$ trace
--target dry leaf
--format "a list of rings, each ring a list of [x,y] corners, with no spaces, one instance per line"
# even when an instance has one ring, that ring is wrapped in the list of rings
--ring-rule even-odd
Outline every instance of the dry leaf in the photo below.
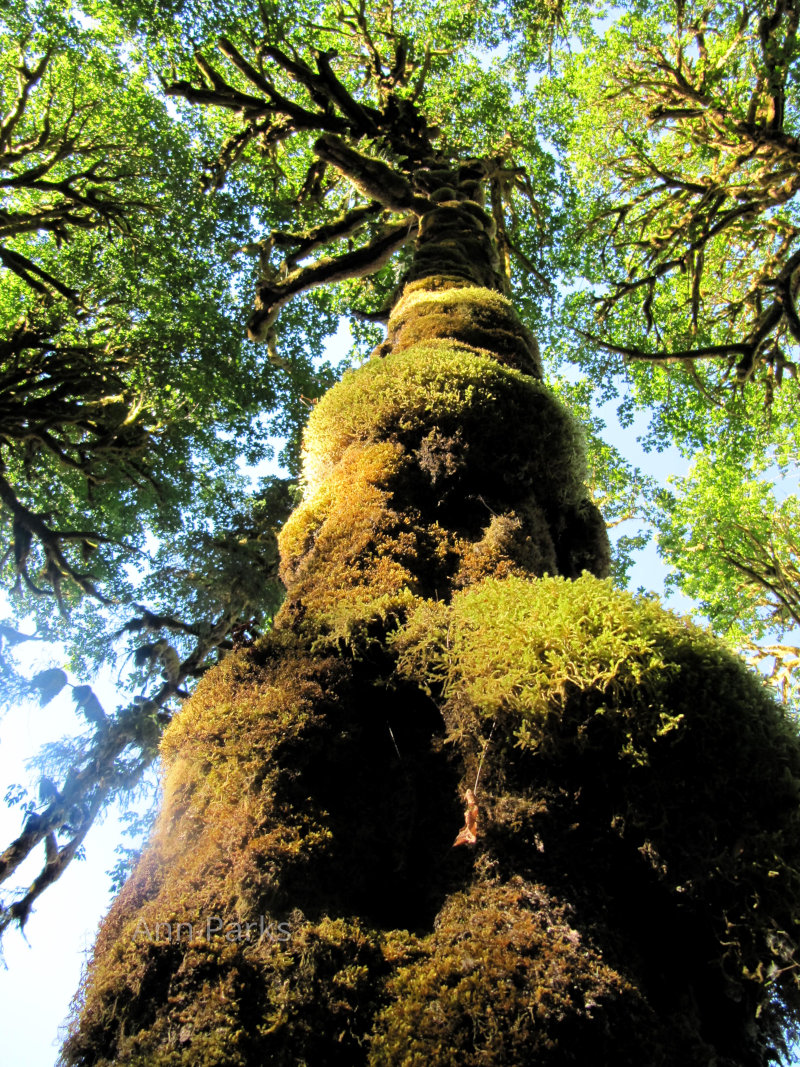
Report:
[[[454,842],[453,847],[464,845],[474,845],[477,840],[478,812],[478,808],[475,796],[472,790],[468,789],[465,794],[466,809],[465,810],[465,825],[459,832]]]

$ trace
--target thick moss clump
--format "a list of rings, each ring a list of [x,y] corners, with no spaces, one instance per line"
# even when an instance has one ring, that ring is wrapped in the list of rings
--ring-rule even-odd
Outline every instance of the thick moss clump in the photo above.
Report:
[[[585,575],[581,580],[489,580],[454,595],[450,604],[420,603],[393,643],[399,666],[389,689],[372,668],[336,655],[320,660],[287,632],[230,658],[207,676],[165,737],[165,807],[147,852],[104,923],[88,978],[81,1024],[64,1049],[67,1064],[175,1065],[492,1063],[663,1065],[667,1067],[761,1067],[800,1004],[794,963],[800,884],[800,753],[794,729],[755,678],[713,640],[648,602]],[[451,848],[461,818],[460,795],[478,779],[478,842],[473,850]],[[226,935],[254,923],[250,936]],[[209,917],[223,925],[208,936]]]
[[[678,1063],[679,1041],[663,1032],[658,1019],[641,994],[625,977],[608,965],[571,923],[569,913],[541,888],[517,878],[507,885],[481,885],[452,897],[437,918],[435,931],[420,942],[409,963],[398,968],[387,984],[388,1004],[377,1018],[370,1045],[370,1067],[395,1067],[400,1064],[432,1064],[443,1067],[536,1063],[542,1067],[615,1063],[619,1067],[657,1067],[665,1062],[665,1043]]]
[[[123,942],[113,962],[136,980],[136,989],[120,988],[118,1000],[106,1002],[104,1019],[91,1003],[83,1032],[70,1038],[64,1050],[67,1062],[102,1067],[123,1063],[132,1067],[251,1067],[255,1064],[332,1064],[348,1067],[362,1061],[361,1045],[380,1001],[381,982],[390,969],[383,956],[380,934],[355,920],[323,918],[313,923],[297,911],[281,922],[270,922],[262,936],[255,921],[249,938],[236,934],[234,922],[207,936],[204,919],[179,926],[175,922],[140,932],[127,948]]]
[[[490,576],[559,573],[575,577],[585,569],[607,574],[608,541],[602,519],[585,496],[583,440],[578,427],[548,390],[536,379],[502,365],[491,355],[445,341],[433,341],[376,359],[342,379],[315,408],[304,440],[306,496],[281,533],[282,576],[289,594],[282,619],[293,619],[320,641],[359,646],[382,638],[406,613],[415,596],[448,599],[452,590]],[[507,305],[500,295],[469,288],[444,292],[466,294],[464,307]],[[406,298],[415,307],[438,295],[417,289]]]
[[[388,342],[392,351],[399,352],[421,342],[443,339],[474,349],[490,352],[497,361],[539,378],[541,369],[537,344],[528,331],[522,326],[510,301],[499,293],[465,285],[439,290],[423,289],[409,284],[402,298],[394,307],[388,326]]]
[[[620,959],[661,1014],[673,999],[684,1022],[696,1009],[698,1036],[740,1063],[761,1063],[764,1047],[779,1034],[782,1015],[795,1016],[800,1006],[800,985],[795,954],[800,928],[800,753],[796,730],[758,679],[713,638],[663,610],[654,600],[639,600],[587,575],[573,583],[561,579],[488,581],[454,596],[450,605],[422,605],[396,639],[401,673],[438,695],[451,740],[463,751],[469,785],[481,760],[484,843],[499,870],[546,882],[561,898],[573,901],[583,929],[590,930],[610,959]]]
[[[575,503],[584,497],[585,455],[581,431],[568,412],[538,380],[502,365],[489,353],[473,351],[453,342],[418,343],[400,353],[372,360],[358,370],[349,373],[315,406],[304,440],[304,478],[310,492],[318,487],[352,442],[399,441],[409,451],[419,448],[423,438],[434,429],[447,436],[460,432],[470,449],[470,475],[476,479],[483,476],[484,485],[518,486],[518,493],[533,488],[543,502]]]
[[[424,525],[418,510],[408,506],[402,511],[393,506],[393,490],[408,462],[399,444],[385,443],[351,447],[329,477],[315,492],[308,494],[285,525],[280,538],[282,560],[281,577],[292,593],[282,618],[294,617],[299,626],[314,639],[360,645],[381,637],[403,617],[417,593],[445,585],[451,547],[442,528]]]

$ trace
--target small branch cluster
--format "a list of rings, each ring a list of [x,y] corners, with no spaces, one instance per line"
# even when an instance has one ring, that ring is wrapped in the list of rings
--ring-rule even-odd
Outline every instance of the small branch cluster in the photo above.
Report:
[[[657,361],[726,358],[737,385],[750,381],[759,366],[767,368],[768,387],[779,384],[785,372],[796,375],[796,367],[783,350],[786,343],[800,344],[800,320],[796,304],[800,282],[800,253],[795,248],[800,231],[789,208],[800,188],[800,140],[787,130],[786,97],[796,54],[800,5],[794,0],[775,0],[770,12],[761,16],[745,6],[732,38],[723,40],[708,7],[684,25],[684,5],[678,5],[678,23],[669,48],[651,45],[615,75],[615,88],[607,97],[637,100],[647,115],[648,134],[638,135],[619,128],[625,147],[613,165],[618,178],[615,205],[598,213],[593,226],[606,228],[606,241],[627,264],[629,273],[596,303],[598,316],[602,322],[621,301],[642,293],[642,311],[649,330],[654,324],[653,307],[660,283],[675,272],[686,275],[692,337],[697,334],[702,310],[708,322],[719,321],[734,339],[713,345],[690,345],[674,350],[604,345],[633,359]],[[739,62],[754,73],[744,96],[729,75],[730,64]]]
[[[0,117],[0,195],[5,203],[0,212],[0,263],[43,297],[62,296],[77,306],[82,301],[79,293],[12,243],[31,234],[51,234],[59,245],[70,238],[73,231],[113,228],[126,232],[129,211],[145,205],[125,194],[120,185],[135,176],[131,170],[115,166],[110,161],[125,155],[118,145],[90,133],[89,118],[94,102],[77,103],[74,96],[65,110],[57,98],[57,79],[46,79],[53,60],[51,51],[33,60],[21,53],[16,73],[16,91],[5,114]]]

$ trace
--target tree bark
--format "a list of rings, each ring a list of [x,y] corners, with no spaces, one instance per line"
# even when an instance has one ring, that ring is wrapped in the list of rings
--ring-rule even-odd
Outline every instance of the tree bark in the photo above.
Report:
[[[727,883],[694,893],[712,860],[728,873],[737,860],[726,817],[693,792],[705,745],[713,745],[748,805],[765,782],[741,767],[780,758],[800,778],[798,749],[766,698],[755,700],[767,755],[740,754],[733,725],[683,729],[684,711],[669,714],[652,694],[680,669],[662,665],[622,688],[549,663],[565,626],[578,651],[598,596],[621,612],[603,620],[597,640],[624,630],[633,649],[640,614],[657,635],[635,653],[643,664],[671,625],[679,662],[694,663],[684,630],[603,583],[610,555],[604,523],[587,496],[580,431],[542,382],[537,346],[507,300],[492,218],[481,206],[486,170],[471,162],[443,173],[422,169],[406,206],[420,208],[415,252],[390,317],[386,341],[363,367],[346,375],[315,407],[305,439],[305,496],[281,534],[282,573],[288,596],[269,636],[210,671],[163,739],[164,806],[149,847],[100,928],[78,1018],[62,1053],[65,1064],[522,1064],[754,1064],[765,1062],[763,986],[714,971]],[[490,693],[512,673],[490,668],[494,657],[552,614],[554,638],[538,669],[554,683],[541,718],[511,719],[528,675],[498,704]],[[457,650],[470,632],[484,634],[486,666],[471,691],[464,682],[470,658]],[[731,660],[715,663],[703,644],[703,668],[756,705]],[[510,595],[505,608],[471,627],[457,611],[491,595]],[[647,725],[634,728],[619,752],[608,738],[639,714]],[[525,616],[538,589],[556,598]],[[520,609],[520,623],[509,637],[494,636]],[[797,826],[784,839],[786,856],[798,852]],[[752,833],[767,832],[763,803]],[[652,745],[674,730],[681,742]],[[659,833],[669,808],[671,836]],[[680,680],[703,676],[696,663]],[[784,922],[783,903],[769,913]]]

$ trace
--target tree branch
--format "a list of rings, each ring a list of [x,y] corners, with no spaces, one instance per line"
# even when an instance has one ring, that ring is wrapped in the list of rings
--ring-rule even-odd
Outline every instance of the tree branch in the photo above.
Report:
[[[398,225],[385,229],[367,245],[335,257],[327,257],[296,271],[281,283],[273,284],[266,282],[259,285],[257,290],[256,309],[248,321],[248,336],[255,341],[265,341],[281,307],[294,296],[315,287],[350,278],[359,277],[376,270],[386,262],[395,251],[403,246],[416,231],[416,222],[408,219]]]
[[[595,335],[583,330],[576,330],[581,336],[607,350],[624,356],[631,359],[655,362],[665,362],[685,360],[710,359],[732,354],[741,355],[750,355],[754,350],[754,346],[748,343],[734,342],[682,350],[649,352],[634,346],[624,346],[606,341]]]
[[[335,167],[350,180],[352,184],[371,199],[376,200],[392,211],[401,212],[413,210],[419,215],[431,209],[432,203],[427,197],[422,197],[415,193],[409,181],[397,169],[392,168],[382,161],[365,156],[351,148],[340,138],[330,135],[325,135],[317,140],[314,147],[315,154],[321,159]]]

